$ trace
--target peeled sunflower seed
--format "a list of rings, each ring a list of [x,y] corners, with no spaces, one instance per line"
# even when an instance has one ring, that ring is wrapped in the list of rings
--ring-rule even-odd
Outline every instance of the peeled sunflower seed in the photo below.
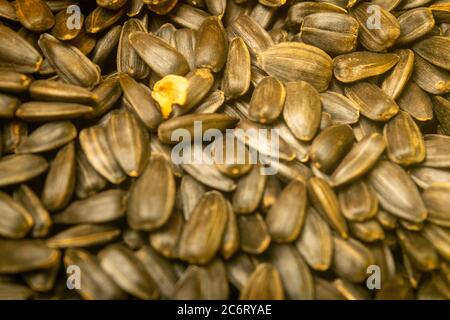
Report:
[[[396,216],[412,222],[421,222],[427,218],[427,211],[418,191],[416,186],[408,174],[401,167],[394,163],[386,160],[381,160],[369,174],[369,183],[377,194],[381,206],[388,211]]]
[[[302,182],[297,180],[293,180],[282,190],[277,199],[270,208],[266,216],[266,222],[270,236],[275,242],[290,242],[296,239],[301,232],[304,222],[307,204],[307,193],[305,184]]]
[[[50,165],[49,171],[47,175],[42,193],[42,201],[45,207],[51,211],[59,210],[65,207],[71,199],[75,186],[75,168],[76,164],[75,153],[75,147],[73,141],[59,150],[56,156]]]
[[[119,189],[114,189],[102,192],[93,195],[85,199],[72,202],[67,208],[60,213],[52,215],[53,221],[58,224],[68,224],[91,223],[101,223],[113,221],[123,217],[126,211],[127,203],[127,192]]]
[[[331,264],[333,253],[333,244],[330,227],[313,208],[309,206],[306,210],[305,221],[299,236],[295,243],[298,250],[309,266],[315,270],[322,271],[328,270]]]
[[[121,230],[112,226],[104,225],[80,224],[73,227],[71,227],[56,234],[46,240],[47,247],[56,248],[70,248],[95,246],[107,243],[118,237],[121,232]]]
[[[220,248],[222,237],[225,230],[227,218],[227,207],[226,202],[222,195],[218,191],[213,191],[207,193],[200,199],[186,223],[181,235],[179,251],[180,258],[191,262],[203,264],[211,260],[212,258]]]
[[[159,291],[150,275],[147,272],[145,268],[134,252],[119,244],[115,244],[107,247],[98,253],[98,257],[102,268],[117,284],[121,288],[132,295],[141,299],[156,299],[159,295]]]
[[[0,242],[0,273],[5,274],[15,274],[40,269],[46,269],[52,267],[60,261],[61,254],[58,250],[52,249],[46,246],[43,241],[37,240],[4,240],[3,238]]]
[[[266,224],[262,216],[258,212],[250,215],[242,215],[237,217],[237,222],[239,233],[239,242],[241,250],[246,253],[253,254],[260,254],[267,250],[271,242],[271,238]]]
[[[257,58],[257,65],[267,73],[281,81],[286,82],[298,81],[301,80],[309,83],[320,92],[326,90],[331,79],[332,75],[332,60],[325,52],[318,48],[306,44],[293,42],[286,42],[274,45],[258,53]]]
[[[113,155],[108,142],[106,128],[100,125],[84,129],[80,132],[79,139],[81,147],[89,162],[95,169],[99,173],[109,181],[114,184],[119,184],[125,180],[125,175]]]
[[[320,178],[314,177],[309,179],[307,187],[308,189],[308,195],[315,209],[326,219],[333,229],[334,229],[339,233],[342,238],[348,238],[348,227],[345,219],[340,209],[338,200],[336,195],[333,190],[328,184],[327,182]]]
[[[255,270],[247,281],[245,285],[241,290],[240,297],[241,300],[279,300],[284,298],[284,292],[280,276],[276,268],[272,265],[268,263],[262,263],[257,266]]]
[[[145,230],[150,231],[164,225],[168,220],[172,212],[175,200],[175,183],[172,171],[166,159],[162,156],[157,154],[153,154],[151,159],[141,176],[136,181],[130,194],[128,209],[128,221],[131,227],[138,230]]]
[[[47,161],[43,157],[36,155],[26,154],[21,155],[12,155],[4,157],[0,160],[0,186],[4,186],[21,183],[34,178],[38,176],[44,172],[48,169],[48,165]]]

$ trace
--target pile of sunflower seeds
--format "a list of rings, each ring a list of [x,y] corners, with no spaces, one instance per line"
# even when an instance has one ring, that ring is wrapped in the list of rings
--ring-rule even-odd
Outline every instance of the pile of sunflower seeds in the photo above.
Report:
[[[0,298],[23,299],[230,299],[450,299],[450,0],[314,0],[96,0],[0,0]],[[199,121],[206,129],[277,129],[280,136],[278,154],[245,134],[232,137],[246,144],[246,153],[255,149],[276,165],[277,175],[263,175],[261,165],[250,163],[176,163],[171,156],[174,143],[171,138],[178,128],[192,132]]]

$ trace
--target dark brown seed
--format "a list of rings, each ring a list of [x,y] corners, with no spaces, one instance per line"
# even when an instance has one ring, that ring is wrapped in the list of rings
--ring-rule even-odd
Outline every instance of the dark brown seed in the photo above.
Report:
[[[129,39],[132,46],[138,54],[156,74],[162,77],[170,74],[181,75],[185,75],[189,70],[189,66],[184,56],[162,39],[154,35],[139,31],[130,34]],[[160,59],[160,57],[165,57],[165,59]]]
[[[209,15],[208,13],[202,10],[186,4],[181,3],[171,11],[169,15],[170,19],[180,25],[194,30],[198,30],[202,23]],[[172,0],[171,3],[173,4],[175,1]]]
[[[263,263],[258,265],[248,280],[245,285],[241,290],[240,295],[240,300],[280,300],[284,298],[284,292],[283,287],[279,273],[275,267],[268,263]]]
[[[111,77],[101,82],[92,92],[96,98],[96,104],[92,113],[86,115],[85,117],[88,119],[93,119],[101,116],[112,108],[122,94],[122,92],[119,81],[119,77]]]
[[[408,174],[399,166],[393,162],[382,160],[377,165],[369,174],[369,180],[370,184],[376,193],[382,207],[398,217],[414,222],[421,222],[427,218],[427,211],[418,191],[416,186]]]
[[[95,34],[100,32],[115,24],[125,13],[126,9],[123,7],[117,10],[109,10],[99,6],[92,11],[88,15],[85,20],[85,28],[87,32]]]
[[[286,95],[286,90],[284,86],[280,81],[273,77],[264,77],[258,84],[253,92],[249,107],[249,118],[254,121],[264,124],[265,123],[270,123],[276,120],[282,112],[285,103]]]
[[[89,162],[95,169],[99,173],[109,181],[114,184],[119,184],[125,180],[126,176],[114,158],[108,142],[106,128],[102,126],[99,125],[84,129],[80,132],[79,139],[80,144]]]
[[[95,94],[85,88],[69,84],[63,83],[57,81],[45,80],[38,80],[31,83],[29,90],[32,98],[36,100],[53,102],[58,101],[64,102],[85,104],[92,105],[96,102],[97,98]]]
[[[358,180],[343,189],[339,193],[339,202],[343,215],[349,220],[361,222],[372,218],[378,213],[378,201],[377,196],[369,185],[364,182],[364,180]]]
[[[50,64],[54,68],[56,72],[65,82],[81,86],[91,88],[100,82],[100,72],[99,67],[90,60],[79,50],[75,47],[61,42],[49,34],[42,34],[39,40],[39,45]]]
[[[304,183],[298,180],[294,180],[288,184],[279,195],[276,201],[269,210],[266,217],[266,222],[270,236],[275,242],[290,242],[296,239],[300,233],[304,222],[307,203],[307,196],[306,187]]]
[[[197,33],[195,53],[195,63],[197,68],[209,68],[214,72],[219,72],[224,66],[226,62],[228,49],[228,40],[222,23],[218,17],[207,17],[202,23]]]
[[[408,112],[413,118],[419,121],[427,121],[433,119],[433,105],[431,100],[428,94],[417,85],[414,81],[410,81],[405,87],[401,95],[397,98],[397,102],[401,110]]]
[[[33,221],[33,225],[31,233],[32,237],[43,237],[47,235],[52,225],[52,221],[50,217],[49,213],[44,207],[40,200],[37,196],[29,187],[23,184],[14,192],[14,200],[18,202],[29,212],[32,217]]]
[[[44,124],[36,129],[29,135],[22,140],[16,149],[16,153],[22,154],[29,153],[37,153],[49,151],[60,147],[75,139],[77,135],[76,127],[70,122],[66,121],[62,121],[58,122],[51,122]]]
[[[121,232],[121,230],[115,227],[106,225],[80,224],[60,232],[45,241],[48,247],[55,248],[87,247],[101,245],[110,242],[119,236]]]
[[[0,186],[4,186],[21,183],[37,177],[48,169],[48,164],[44,157],[39,156],[27,154],[21,155],[12,155],[4,157],[0,160]]]
[[[0,71],[0,90],[13,93],[21,93],[27,91],[32,81],[30,77],[24,74],[12,71]]]
[[[430,93],[435,95],[439,95],[450,92],[450,73],[431,64],[424,59],[418,55],[415,55],[414,66],[413,78],[417,85],[426,91]]]
[[[142,85],[137,82],[127,74],[121,74],[119,78],[122,89],[127,102],[126,106],[135,113],[148,129],[155,131],[163,119],[156,102],[152,98],[150,89]]]
[[[290,82],[286,84],[286,99],[283,111],[283,116],[286,123],[296,137],[300,140],[305,141],[309,141],[313,139],[320,125],[322,107],[319,94],[315,88],[306,82],[302,81]]]
[[[266,175],[264,175],[259,166],[253,166],[252,170],[238,182],[236,190],[233,195],[233,208],[235,213],[242,214],[249,214],[253,212],[257,209],[263,193],[266,181]]]
[[[16,112],[16,116],[21,119],[32,122],[37,122],[57,120],[67,120],[77,118],[89,114],[93,112],[93,108],[89,106],[80,104],[73,103],[57,102],[41,102],[33,101],[31,102],[27,102],[20,105]]]
[[[29,212],[19,203],[15,201],[7,194],[3,192],[0,192],[0,207],[2,215],[2,223],[0,227],[0,235],[5,238],[16,239],[24,238],[28,233],[31,229],[33,225],[33,219]]]
[[[17,17],[22,25],[29,30],[35,32],[40,33],[52,28],[55,23],[55,19],[52,12],[44,0],[16,0],[15,5]]]
[[[308,264],[312,268],[315,270],[322,271],[328,270],[331,264],[333,253],[333,243],[330,229],[328,223],[324,220],[321,217],[312,207],[308,207],[305,218],[304,224],[300,235],[296,241],[296,245],[297,249]]]
[[[437,183],[424,190],[422,197],[429,214],[429,221],[435,224],[445,227],[450,227],[450,218],[448,214],[448,210],[450,190],[450,184],[442,183]]]
[[[427,134],[429,135],[424,135],[424,139],[426,151],[426,156],[425,161],[423,164],[424,166],[438,168],[450,168],[450,137],[444,135],[432,134]]]
[[[182,214],[176,209],[171,215],[169,219],[166,224],[162,227],[152,232],[149,237],[149,241],[151,245],[158,253],[167,258],[179,258],[179,243],[181,234],[185,225],[185,221]]]
[[[320,92],[326,90],[331,79],[332,75],[332,60],[325,52],[318,48],[306,44],[293,42],[286,42],[274,45],[260,52],[257,56],[257,65],[267,73],[283,82],[302,81],[308,82]]]
[[[4,94],[0,94],[0,118],[13,118],[15,114],[16,110],[21,103],[21,101],[17,98],[13,96]]]
[[[108,32],[106,32],[104,36],[98,39],[96,45],[91,54],[92,60],[95,64],[100,65],[104,64],[111,53],[116,47],[120,39],[121,32],[122,26],[116,26],[111,28]]]
[[[73,23],[73,13],[69,10],[62,10],[55,15],[55,22],[54,26],[51,31],[52,35],[59,40],[64,41],[72,40],[82,33],[82,27],[84,23],[84,15],[80,12],[79,20],[80,24],[80,28],[77,28]]]
[[[429,62],[436,66],[450,71],[450,38],[445,37],[441,36],[433,36],[422,40],[414,44],[413,49],[415,53],[416,53]]]
[[[125,110],[124,110],[111,114],[107,127],[109,144],[112,150],[113,155],[125,173],[132,177],[136,177],[140,175],[146,164],[149,154],[149,137],[133,114]]]
[[[310,155],[313,165],[318,169],[326,173],[331,173],[351,149],[354,141],[354,136],[351,127],[347,125],[342,124],[340,125],[334,125],[327,128],[320,132],[311,144]]]
[[[162,156],[157,154],[153,154],[151,159],[144,171],[132,188],[129,201],[128,210],[128,222],[133,229],[150,231],[160,227],[167,222],[172,212],[175,200],[175,181],[170,167],[166,159]]]
[[[124,216],[127,206],[127,192],[119,189],[114,189],[106,191],[91,196],[85,199],[72,202],[65,210],[58,214],[52,216],[54,222],[60,224],[98,223],[110,222],[118,219]]]
[[[59,251],[48,247],[40,240],[2,240],[0,242],[0,273],[5,274],[15,274],[40,269],[47,269],[53,266],[59,262],[61,255]]]
[[[124,246],[119,244],[115,244],[107,247],[99,252],[98,256],[102,269],[125,291],[138,298],[147,300],[159,298],[159,292],[153,280],[146,270],[142,263],[133,252]]]
[[[373,133],[373,134],[365,136],[362,140],[356,143],[350,151],[341,162],[334,172],[331,178],[333,186],[339,186],[354,180],[363,175],[373,167],[384,151],[386,147],[386,143],[383,137],[377,133]]]
[[[250,215],[242,215],[237,217],[238,230],[239,230],[240,247],[242,251],[251,254],[260,254],[267,250],[271,242],[271,238],[268,232],[267,226],[263,218],[259,213],[257,213]]]
[[[60,149],[51,164],[47,175],[42,193],[42,201],[45,207],[51,211],[59,210],[65,207],[71,199],[75,185],[75,167],[76,163],[75,154],[75,147],[73,141]]]
[[[242,38],[234,38],[230,43],[227,60],[221,87],[227,99],[233,99],[241,96],[245,94],[249,88],[251,80],[251,64],[250,55],[247,47]]]
[[[204,264],[211,260],[212,258],[220,248],[222,237],[225,230],[227,218],[227,207],[226,202],[222,195],[218,191],[213,191],[205,194],[200,200],[194,209],[181,234],[179,252],[181,258],[190,262]]]
[[[129,36],[134,32],[141,31],[145,31],[144,27],[138,19],[128,19],[124,24],[121,30],[120,39],[118,45],[117,60],[116,62],[117,66],[117,70],[119,73],[126,72],[131,76],[138,79],[145,78],[149,74],[149,70],[147,65],[142,60],[133,48],[130,43]]]
[[[78,290],[79,294],[85,299],[90,300],[108,300],[123,299],[126,295],[107,274],[101,267],[96,257],[84,250],[80,249],[69,249],[65,251],[64,259],[64,263],[67,268],[72,265],[78,266],[83,275],[80,280],[81,284]]]
[[[433,99],[434,111],[439,122],[441,129],[446,135],[450,135],[450,100],[446,99],[442,97],[436,96],[437,97],[433,97]]]
[[[402,249],[403,249],[410,259],[414,266],[420,270],[425,272],[433,270],[438,267],[439,259],[437,253],[430,242],[424,237],[420,233],[397,229],[397,236]]]
[[[227,224],[224,233],[221,249],[221,253],[224,259],[229,259],[239,249],[240,243],[240,238],[238,226],[236,216],[233,210],[231,203],[227,200]]]
[[[432,30],[435,25],[435,20],[433,17],[432,11],[428,8],[418,8],[407,11],[398,16],[398,21],[400,25],[400,35],[396,43],[403,45],[414,41],[420,38],[428,33]]]
[[[399,60],[399,56],[392,53],[376,53],[364,51],[355,52],[338,56],[333,61],[334,75],[340,82],[349,83],[379,75],[384,73],[393,67]]]

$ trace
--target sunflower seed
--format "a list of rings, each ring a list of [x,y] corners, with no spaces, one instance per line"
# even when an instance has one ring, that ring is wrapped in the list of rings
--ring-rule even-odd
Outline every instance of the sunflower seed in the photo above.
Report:
[[[409,10],[403,13],[397,18],[400,25],[400,35],[396,43],[399,44],[405,44],[410,43],[418,39],[427,34],[432,30],[435,25],[435,21],[433,17],[432,11],[428,8],[418,8],[411,10]]]
[[[369,183],[377,194],[381,206],[388,211],[398,217],[413,222],[422,222],[427,216],[427,211],[418,191],[416,186],[408,174],[398,165],[390,161],[382,160],[376,166],[369,174]]]
[[[264,189],[266,181],[266,175],[262,174],[261,168],[257,166],[253,166],[253,169],[244,177],[240,180],[234,193],[232,202],[234,211],[239,214],[250,214],[256,210],[260,202]]]
[[[415,119],[419,121],[427,121],[433,119],[433,105],[431,100],[427,93],[423,90],[414,82],[410,81],[403,90],[402,94],[398,97],[397,102],[401,110],[402,110],[408,113]]]
[[[86,16],[85,23],[85,28],[87,32],[95,34],[100,32],[115,24],[125,13],[126,9],[123,7],[117,10],[109,10],[99,6],[97,6],[94,10],[90,12],[88,16]]]
[[[265,251],[270,246],[271,238],[267,226],[262,216],[258,213],[255,213],[251,215],[242,215],[237,217],[237,222],[239,231],[240,247],[242,251],[251,254],[259,254]]]
[[[55,23],[51,31],[52,35],[59,40],[64,41],[72,40],[82,33],[82,28],[69,28],[72,14],[69,10],[62,10],[56,14],[54,18],[55,18]],[[81,27],[84,23],[84,16],[80,11],[79,21]]]
[[[107,243],[118,237],[121,231],[115,227],[104,225],[79,224],[78,225],[62,231],[47,239],[46,242],[47,246],[54,248],[88,247]]]
[[[280,300],[284,298],[284,293],[283,286],[281,280],[280,275],[277,270],[274,266],[268,263],[263,263],[258,265],[248,280],[245,285],[241,290],[240,297],[241,300],[258,300],[262,299],[267,300]]]
[[[340,191],[338,195],[340,206],[343,214],[348,220],[361,222],[372,218],[378,213],[378,201],[377,196],[369,185],[362,180],[357,180]]]
[[[450,184],[442,183],[437,184],[433,185],[423,191],[422,197],[428,211],[429,215],[428,219],[432,223],[446,227],[450,227],[450,220],[448,216],[448,204],[449,200],[448,196],[450,193]]]
[[[59,210],[65,207],[71,199],[75,185],[75,167],[76,163],[75,156],[75,150],[74,143],[72,142],[60,149],[50,166],[49,171],[47,175],[42,193],[42,201],[45,207],[51,211]]]
[[[48,169],[48,164],[44,157],[39,156],[27,154],[21,155],[12,155],[4,157],[0,160],[0,186],[4,186],[21,183],[34,178],[38,176],[44,172]]]
[[[15,5],[17,17],[20,23],[26,28],[34,32],[40,33],[52,28],[55,23],[55,19],[52,12],[44,0],[16,0]]]
[[[400,243],[401,247],[405,252],[411,260],[414,266],[420,270],[425,271],[430,271],[437,268],[439,259],[435,250],[430,242],[425,238],[418,233],[399,229],[397,229],[397,236]]]

